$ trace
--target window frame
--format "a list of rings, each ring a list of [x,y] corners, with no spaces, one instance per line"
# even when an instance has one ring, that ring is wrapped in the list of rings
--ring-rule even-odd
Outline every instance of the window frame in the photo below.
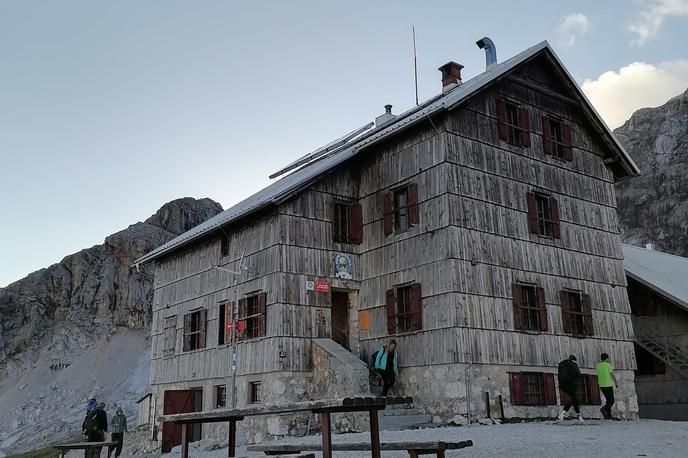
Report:
[[[568,303],[569,305],[568,312],[570,316],[571,324],[571,333],[576,336],[586,336],[585,323],[585,314],[583,307],[582,293],[579,291],[575,291],[565,290],[565,292],[568,296]],[[575,306],[575,305],[577,305],[577,310]],[[575,300],[571,299],[575,298]]]
[[[205,309],[198,309],[185,314],[184,339],[183,351],[186,352],[200,350],[206,348],[206,340],[207,318],[205,311]],[[196,329],[190,330],[194,328],[194,323],[197,325]],[[187,322],[189,326],[187,329]]]
[[[237,321],[237,341],[243,341],[261,338],[266,336],[267,312],[266,293],[262,292],[252,293],[247,295],[239,301],[239,305]],[[239,330],[239,322],[243,322],[243,329]]]
[[[248,404],[259,404],[263,402],[262,395],[262,385],[261,381],[248,381]]]
[[[176,337],[177,319],[177,315],[173,315],[164,318],[163,325],[163,357],[173,356],[176,352]],[[168,334],[168,329],[172,329],[172,333]],[[169,326],[170,322],[173,325]]]
[[[215,409],[223,408],[227,406],[227,394],[226,385],[215,385],[214,390],[215,400],[214,398]]]
[[[398,188],[392,191],[393,195],[394,231],[396,233],[402,233],[410,230],[411,226],[409,219],[409,186],[403,186],[405,187]],[[403,206],[400,202],[402,195],[404,200]],[[404,224],[401,224],[403,220]]]
[[[395,287],[396,307],[397,331],[403,333],[413,331],[412,316],[413,318],[414,313],[411,302],[411,284]]]
[[[220,255],[221,257],[225,257],[230,255],[230,239],[229,234],[225,233],[223,229],[221,232],[220,239]]]
[[[335,200],[333,203],[333,241],[339,243],[351,243],[350,239],[351,233],[351,215],[350,215],[352,203],[339,200]]]
[[[557,199],[550,194],[538,191],[534,191],[526,193],[529,232],[541,237],[553,239],[561,239],[561,222],[559,216],[559,205]]]
[[[403,284],[397,285],[386,291],[385,305],[387,316],[387,330],[389,335],[417,332],[423,330],[422,319],[423,311],[421,283],[409,282]]]

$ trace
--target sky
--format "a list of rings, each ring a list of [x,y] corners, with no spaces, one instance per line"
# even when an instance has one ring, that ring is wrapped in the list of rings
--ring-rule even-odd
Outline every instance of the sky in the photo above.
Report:
[[[688,0],[532,1],[270,1],[255,2],[150,0],[146,1],[0,0],[0,235],[0,287],[79,250],[101,243],[106,236],[150,216],[164,203],[179,197],[210,197],[228,208],[271,182],[267,176],[289,162],[374,119],[388,102],[397,114],[415,105],[411,27],[416,30],[419,95],[424,100],[442,91],[438,67],[452,59],[464,65],[464,80],[484,71],[484,54],[474,42],[485,35],[493,38],[501,61],[547,39],[610,126],[619,127],[638,107],[657,106],[688,88]]]

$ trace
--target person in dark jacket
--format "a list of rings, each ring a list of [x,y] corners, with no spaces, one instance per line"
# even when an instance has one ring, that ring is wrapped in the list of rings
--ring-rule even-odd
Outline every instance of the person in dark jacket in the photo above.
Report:
[[[87,414],[82,424],[82,431],[86,437],[88,442],[104,442],[108,426],[107,415],[105,411],[105,403],[101,402],[96,409]],[[85,450],[85,458],[99,458],[102,448],[89,449]]]
[[[374,365],[374,370],[381,376],[383,383],[383,387],[382,396],[387,396],[389,389],[394,385],[396,377],[398,374],[397,358],[395,350],[396,348],[396,341],[392,339],[388,343],[387,345],[380,348],[376,353]]]
[[[114,449],[115,452],[115,457],[119,457],[122,449],[124,433],[127,432],[127,421],[122,409],[118,407],[115,415],[111,417],[110,422],[111,441],[118,444],[115,446],[110,446],[108,450],[108,458],[110,458]]]
[[[580,405],[578,400],[576,387],[582,375],[577,364],[577,359],[574,355],[570,355],[569,358],[559,363],[558,368],[558,380],[560,389],[568,395],[569,399],[558,416],[558,421],[563,421],[572,406],[577,414],[580,422],[583,422],[584,420],[580,411]]]

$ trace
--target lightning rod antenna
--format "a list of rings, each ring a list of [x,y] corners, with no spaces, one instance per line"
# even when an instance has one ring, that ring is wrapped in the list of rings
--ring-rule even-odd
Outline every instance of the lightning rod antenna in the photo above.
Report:
[[[418,96],[418,83],[417,68],[416,45],[415,30],[415,26],[412,26],[413,45],[414,63],[414,70],[415,92],[415,97],[416,105],[420,104],[419,103]]]

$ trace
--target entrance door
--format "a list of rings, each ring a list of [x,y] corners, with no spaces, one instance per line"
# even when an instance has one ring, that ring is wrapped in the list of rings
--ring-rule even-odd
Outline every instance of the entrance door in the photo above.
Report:
[[[202,410],[202,404],[198,401],[202,400],[202,390],[195,389],[193,390],[168,390],[164,392],[164,400],[163,415],[192,412]],[[162,453],[169,453],[173,447],[181,444],[182,435],[181,426],[170,422],[163,422],[162,429]],[[190,441],[200,440],[200,428],[190,428],[188,432]]]
[[[347,349],[350,349],[349,344],[349,306],[348,293],[344,292],[332,291],[331,328],[332,339]]]

